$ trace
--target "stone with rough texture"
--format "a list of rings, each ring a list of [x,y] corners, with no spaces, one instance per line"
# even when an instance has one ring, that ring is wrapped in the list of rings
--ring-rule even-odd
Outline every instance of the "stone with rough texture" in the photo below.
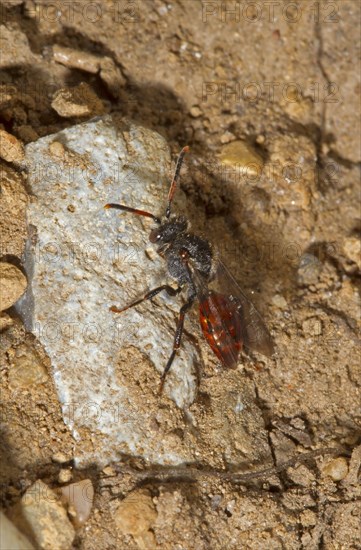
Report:
[[[140,548],[146,550],[154,547],[155,541],[153,533],[150,530],[155,522],[158,515],[150,494],[148,490],[141,490],[130,493],[119,505],[114,516],[114,520],[117,527],[123,534],[131,534]]]
[[[24,150],[22,145],[20,141],[16,137],[9,133],[4,130],[0,129],[0,157],[9,162],[17,162],[23,160],[24,156]]]
[[[48,375],[39,355],[32,346],[25,342],[24,342],[16,347],[16,349],[9,352],[11,364],[11,367],[9,371],[9,383],[12,388],[21,388],[25,389],[34,384],[42,384],[48,381]]]
[[[16,523],[35,545],[35,547],[44,550],[66,550],[70,548],[75,535],[75,531],[69,520],[65,509],[62,505],[53,491],[44,483],[39,479],[26,491],[18,505],[16,506],[11,515]]]
[[[24,250],[26,235],[26,225],[25,212],[28,198],[21,177],[14,169],[1,163],[0,178],[1,191],[0,196],[0,209],[1,213],[0,220],[0,232],[1,236],[0,243],[0,255],[6,255],[21,256]]]
[[[76,69],[95,74],[99,71],[100,67],[100,62],[99,57],[87,52],[74,49],[55,44],[53,47],[53,52],[54,60],[58,63],[60,63],[68,67]]]
[[[0,68],[10,67],[18,65],[23,65],[34,62],[35,57],[30,48],[26,34],[15,28],[10,28],[4,25],[0,25],[0,51],[1,49],[0,64]]]
[[[88,84],[81,82],[78,86],[71,88],[66,88],[58,90],[55,94],[51,106],[61,117],[87,117],[101,114],[105,112],[105,109],[102,102],[93,91]]]
[[[15,266],[5,262],[0,262],[0,284],[1,288],[0,293],[0,311],[4,311],[14,305],[15,303],[25,291],[27,284],[26,278],[20,270]]]
[[[144,315],[138,307],[118,317],[108,309],[110,305],[128,303],[148,286],[153,287],[164,281],[163,262],[156,254],[150,262],[145,253],[149,231],[153,226],[152,221],[103,209],[106,203],[119,201],[160,214],[164,207],[170,177],[169,150],[163,138],[147,129],[135,126],[123,120],[106,117],[67,129],[55,136],[49,136],[26,146],[26,165],[29,175],[29,184],[34,197],[28,211],[28,220],[33,237],[27,248],[26,269],[32,277],[31,287],[19,308],[27,327],[38,336],[53,363],[55,383],[63,406],[64,417],[78,440],[80,427],[87,427],[99,435],[102,452],[95,452],[98,461],[104,462],[117,455],[120,449],[136,454],[141,450],[153,460],[165,460],[144,432],[144,420],[128,404],[129,397],[119,378],[119,352],[124,348],[146,350],[151,364],[149,370],[163,371],[172,341],[177,304],[165,296],[168,307],[160,307],[153,317],[151,308]],[[178,379],[172,390],[174,400],[181,406],[191,401],[195,386],[191,371],[191,361],[184,361],[186,349],[191,347],[185,344],[171,371]],[[61,155],[54,155],[54,144],[64,143]],[[177,462],[186,459],[186,454],[167,459]]]

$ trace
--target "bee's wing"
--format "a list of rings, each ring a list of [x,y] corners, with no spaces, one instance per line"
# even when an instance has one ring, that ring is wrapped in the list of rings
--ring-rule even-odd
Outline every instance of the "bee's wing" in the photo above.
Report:
[[[229,302],[236,305],[240,321],[241,338],[245,347],[258,352],[266,356],[272,356],[274,352],[274,347],[271,336],[259,313],[251,301],[245,295],[231,274],[219,258],[216,264],[215,277],[210,286],[215,285],[219,290],[219,292],[226,296]]]
[[[200,322],[203,333],[208,343],[215,354],[226,368],[236,368],[238,363],[239,354],[243,344],[239,317],[237,307],[234,303],[229,301],[226,296],[209,289],[205,293],[204,288],[199,297],[199,302]]]

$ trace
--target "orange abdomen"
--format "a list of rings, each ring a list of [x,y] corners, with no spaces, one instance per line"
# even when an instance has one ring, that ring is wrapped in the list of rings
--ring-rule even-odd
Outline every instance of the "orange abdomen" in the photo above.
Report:
[[[206,299],[199,303],[200,318],[200,322],[204,336],[215,354],[225,367],[232,368],[236,368],[240,352],[243,344],[242,339],[242,333],[241,320],[237,305],[226,296],[215,292],[211,291]]]

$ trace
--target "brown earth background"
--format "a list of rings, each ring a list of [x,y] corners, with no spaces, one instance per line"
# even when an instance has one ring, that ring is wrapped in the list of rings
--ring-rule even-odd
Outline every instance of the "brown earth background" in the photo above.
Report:
[[[76,523],[71,509],[66,510],[76,529],[71,547],[85,550],[118,548],[207,549],[361,549],[360,450],[361,423],[359,305],[360,277],[360,5],[359,0],[278,2],[171,0],[100,2],[43,2],[15,0],[1,3],[1,86],[0,103],[1,209],[1,261],[19,268],[11,276],[2,271],[6,299],[24,290],[23,257],[26,227],[27,182],[19,166],[26,143],[105,113],[118,114],[160,133],[168,141],[173,158],[186,143],[192,148],[181,180],[194,230],[202,232],[217,246],[238,281],[252,294],[274,337],[278,353],[272,360],[244,356],[238,371],[224,373],[210,352],[203,352],[196,399],[189,409],[197,421],[197,431],[187,422],[187,411],[180,411],[168,397],[157,397],[158,376],[143,354],[129,347],[123,355],[122,374],[139,404],[138,412],[154,418],[154,431],[160,422],[176,440],[198,439],[200,452],[195,465],[162,470],[130,456],[101,469],[95,464],[81,471],[73,466],[74,440],[63,419],[53,384],[51,364],[37,338],[26,332],[13,307],[1,313],[1,502],[3,510],[21,525],[15,510],[23,494],[38,478],[56,491],[65,482],[90,479],[95,491],[89,519]],[[249,465],[226,464],[222,449],[227,438],[237,439],[228,404],[245,384],[256,431],[261,422],[274,464],[262,464],[262,453]],[[185,338],[205,350],[195,314],[187,321]],[[233,158],[226,146],[233,142],[247,143],[247,152]],[[240,168],[258,157],[262,172],[246,175]],[[39,548],[61,548],[55,537]],[[84,446],[92,447],[92,433],[84,433]],[[61,532],[61,519],[54,520]]]

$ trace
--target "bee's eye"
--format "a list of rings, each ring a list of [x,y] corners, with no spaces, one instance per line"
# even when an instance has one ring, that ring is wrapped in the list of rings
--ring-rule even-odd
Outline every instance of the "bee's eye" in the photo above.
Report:
[[[157,229],[155,229],[151,231],[149,238],[150,242],[154,243],[160,240],[161,236],[160,231]]]

